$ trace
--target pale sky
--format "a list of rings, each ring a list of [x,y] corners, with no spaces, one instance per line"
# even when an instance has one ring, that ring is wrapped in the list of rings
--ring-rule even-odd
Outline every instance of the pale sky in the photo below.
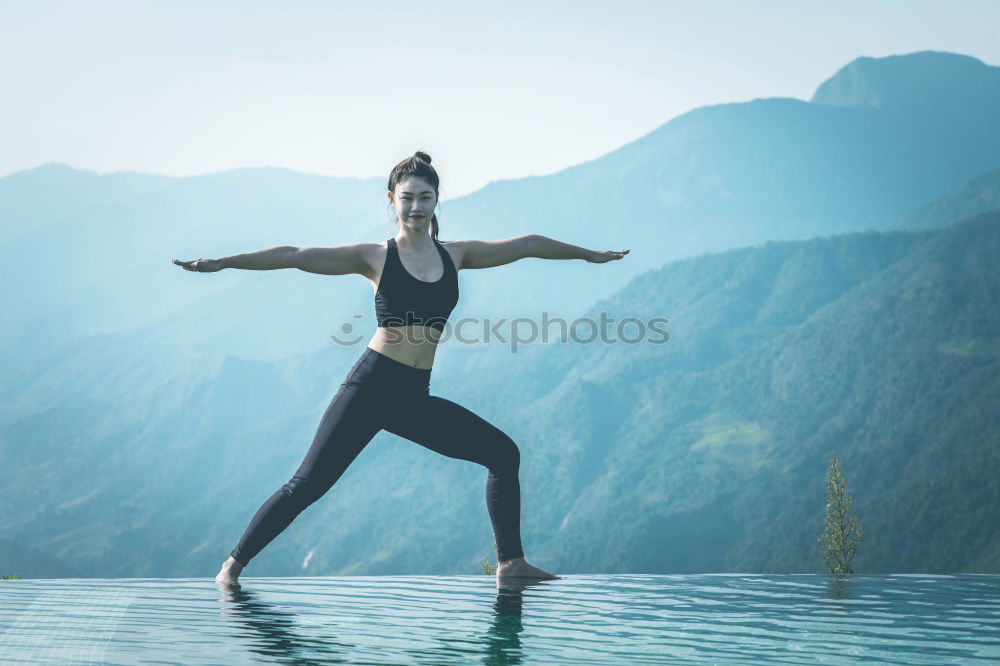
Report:
[[[209,173],[245,166],[277,166],[324,175],[386,178],[393,165],[420,148],[430,153],[442,179],[442,200],[467,194],[494,180],[548,174],[598,157],[699,106],[765,97],[809,98],[820,83],[853,58],[936,50],[969,54],[993,66],[1000,64],[1000,1],[841,0],[835,3],[805,0],[670,1],[666,0],[441,2],[353,1],[90,1],[0,0],[0,176],[54,161],[97,172],[138,171],[179,176]]]

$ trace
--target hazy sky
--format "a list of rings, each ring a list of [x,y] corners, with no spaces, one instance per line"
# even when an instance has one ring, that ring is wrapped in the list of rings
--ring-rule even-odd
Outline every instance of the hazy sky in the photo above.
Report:
[[[493,180],[551,173],[599,156],[645,134],[683,112],[702,105],[778,96],[808,99],[820,83],[853,58],[938,49],[972,55],[991,65],[1000,65],[1000,2],[989,0],[937,2],[913,0],[815,1],[514,1],[492,2],[188,1],[184,0],[73,2],[0,0],[0,175],[55,161],[94,171],[139,171],[188,176],[244,166],[280,166],[324,175],[386,178],[393,165],[420,147],[431,154],[442,178],[442,199],[459,197]]]

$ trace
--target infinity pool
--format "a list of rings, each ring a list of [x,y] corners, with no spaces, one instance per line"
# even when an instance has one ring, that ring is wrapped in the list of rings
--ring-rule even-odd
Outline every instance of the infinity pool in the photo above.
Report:
[[[498,589],[492,576],[363,576],[308,578],[245,578],[239,588],[221,589],[210,579],[49,579],[0,581],[0,663],[221,664],[255,663],[339,664],[480,664],[813,663],[970,664],[1000,660],[1000,575],[855,575],[838,579],[821,575],[707,575],[568,575],[564,579]]]

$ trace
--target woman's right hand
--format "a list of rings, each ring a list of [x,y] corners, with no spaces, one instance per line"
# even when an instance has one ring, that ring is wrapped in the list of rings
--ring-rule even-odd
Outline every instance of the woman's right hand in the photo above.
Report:
[[[180,266],[186,270],[197,272],[215,272],[224,268],[220,259],[209,259],[199,258],[199,259],[188,261],[181,261],[177,259],[172,259],[172,263]]]

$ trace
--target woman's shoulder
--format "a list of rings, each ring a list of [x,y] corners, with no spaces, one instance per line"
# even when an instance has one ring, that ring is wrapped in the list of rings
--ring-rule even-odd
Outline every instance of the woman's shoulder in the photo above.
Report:
[[[456,271],[461,269],[462,259],[462,241],[457,240],[445,241],[438,240],[438,242],[441,246],[449,255],[456,270]]]

